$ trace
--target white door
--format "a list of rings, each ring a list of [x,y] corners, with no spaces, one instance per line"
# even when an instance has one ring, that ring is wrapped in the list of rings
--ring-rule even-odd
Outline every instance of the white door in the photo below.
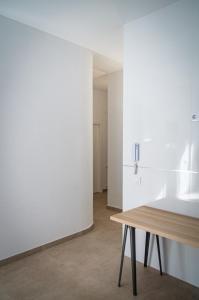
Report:
[[[100,124],[94,124],[93,127],[93,189],[94,193],[103,191],[102,190],[101,187],[101,153],[100,148],[101,150],[100,135]]]

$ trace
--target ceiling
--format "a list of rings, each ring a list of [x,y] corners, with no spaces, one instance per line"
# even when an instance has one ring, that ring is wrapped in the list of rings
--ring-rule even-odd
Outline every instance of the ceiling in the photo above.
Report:
[[[113,61],[120,63],[121,67],[122,57],[123,25],[129,22],[175,2],[179,0],[0,0],[0,14],[57,36],[89,49],[103,56],[110,58],[112,61],[105,69],[109,69],[111,64],[115,68]],[[98,67],[101,66],[99,62],[100,58],[99,56],[96,58]],[[103,68],[100,67],[98,73]],[[104,64],[102,57],[102,66]]]
[[[107,90],[108,82],[108,74],[120,70],[122,66],[123,27],[127,23],[180,0],[0,0],[0,14],[56,36],[91,50],[94,54],[93,65],[93,84],[95,88]]]
[[[104,90],[102,91],[107,91],[108,89],[108,75],[104,75],[93,79],[93,88],[95,89]]]
[[[117,62],[110,59],[104,56],[95,53],[94,55],[93,64],[93,84],[94,88],[99,89],[106,91],[108,87],[108,74],[115,72],[122,69],[122,63]]]

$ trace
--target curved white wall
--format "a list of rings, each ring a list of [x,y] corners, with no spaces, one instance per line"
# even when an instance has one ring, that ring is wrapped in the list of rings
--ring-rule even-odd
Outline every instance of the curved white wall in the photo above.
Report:
[[[92,197],[92,54],[88,51],[58,38],[0,16],[0,156],[0,260],[19,253],[88,228],[93,222]]]

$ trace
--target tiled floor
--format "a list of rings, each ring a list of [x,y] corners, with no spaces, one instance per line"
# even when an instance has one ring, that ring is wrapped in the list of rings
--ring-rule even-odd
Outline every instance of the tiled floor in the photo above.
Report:
[[[59,300],[100,300],[104,299],[109,300],[119,300],[132,299],[131,274],[130,262],[128,258],[125,258],[125,266],[123,276],[123,287],[117,288],[117,280],[121,246],[121,226],[109,220],[110,215],[116,212],[106,209],[106,194],[95,194],[94,206],[95,228],[92,232],[85,235],[33,255],[0,268],[0,300],[50,300],[54,299]],[[159,276],[159,272],[149,268],[145,269],[142,264],[138,263],[138,293],[137,300],[170,300],[177,299],[182,300],[199,299],[199,289],[193,287],[183,282],[169,276],[165,275],[163,277]]]

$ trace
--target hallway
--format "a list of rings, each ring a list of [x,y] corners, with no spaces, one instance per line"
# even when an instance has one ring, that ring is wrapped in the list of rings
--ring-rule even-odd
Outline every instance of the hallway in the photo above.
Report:
[[[110,300],[114,299],[119,300],[132,299],[130,259],[126,258],[123,276],[123,287],[117,288],[117,280],[119,263],[121,246],[121,226],[109,220],[110,216],[116,212],[106,209],[106,193],[94,195],[94,214],[95,226],[94,230],[82,236],[53,247],[0,268],[0,300],[50,300],[54,299],[59,300],[100,300],[105,299]],[[160,277],[158,272],[152,269],[144,269],[142,264],[138,263],[138,294],[137,299],[158,300],[164,299],[166,300],[179,299],[181,300],[198,299],[199,295],[199,290],[183,282],[169,276]]]

